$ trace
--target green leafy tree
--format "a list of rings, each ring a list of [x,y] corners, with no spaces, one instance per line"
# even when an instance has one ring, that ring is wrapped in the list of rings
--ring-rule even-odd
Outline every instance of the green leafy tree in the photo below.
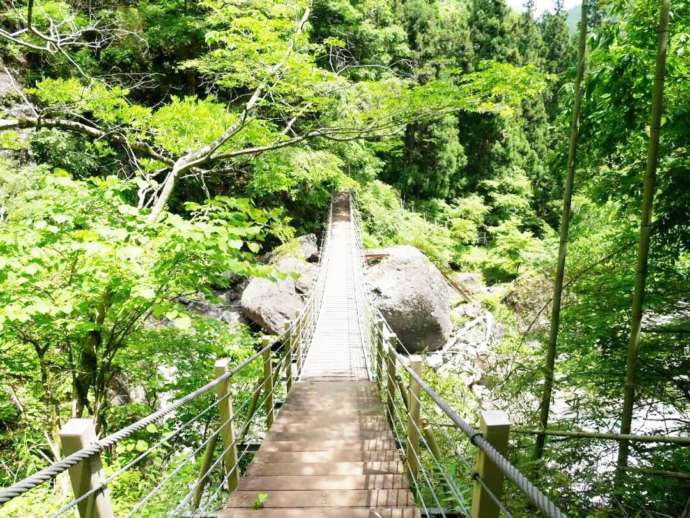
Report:
[[[257,252],[276,215],[255,210],[247,200],[219,200],[204,206],[192,207],[193,215],[189,220],[170,215],[155,224],[147,223],[145,215],[125,201],[124,192],[135,187],[110,178],[87,183],[73,180],[64,172],[51,173],[41,166],[14,172],[4,163],[0,188],[5,218],[1,243],[2,257],[0,276],[3,309],[0,313],[1,332],[4,342],[32,347],[43,377],[50,404],[57,404],[52,376],[68,375],[77,417],[87,412],[104,425],[107,390],[114,374],[113,364],[133,333],[141,328],[147,319],[165,317],[183,332],[191,327],[191,320],[176,301],[180,296],[211,295],[210,287],[226,285],[225,271],[242,276],[261,274],[263,270],[252,261],[252,252]],[[52,422],[51,431],[56,432],[57,422]]]

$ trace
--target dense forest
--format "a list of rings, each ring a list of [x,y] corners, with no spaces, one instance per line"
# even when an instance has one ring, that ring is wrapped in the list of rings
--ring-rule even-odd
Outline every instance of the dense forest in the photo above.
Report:
[[[501,326],[477,393],[457,375],[426,370],[435,387],[468,417],[487,404],[507,410],[514,425],[510,458],[572,516],[690,516],[690,450],[685,443],[621,441],[577,435],[583,431],[690,437],[690,2],[671,0],[669,30],[660,29],[664,0],[599,0],[589,3],[585,26],[576,29],[561,1],[539,14],[531,0],[518,13],[501,0],[142,0],[7,0],[0,9],[0,483],[6,487],[61,457],[57,431],[69,417],[94,416],[101,434],[116,430],[206,382],[215,357],[242,359],[258,347],[260,330],[243,321],[232,325],[196,310],[249,277],[280,278],[263,258],[297,236],[320,231],[332,191],[356,191],[369,248],[415,245],[448,277],[474,273],[480,305],[493,314]],[[120,509],[126,509],[155,478],[167,455],[153,458],[111,489]],[[30,493],[0,510],[6,516],[44,516],[59,507],[59,486]],[[111,470],[121,466],[175,423],[148,428],[110,454]],[[650,115],[659,75],[658,46],[666,33],[668,41],[658,125]],[[194,474],[183,471],[172,493]],[[575,435],[539,435],[544,428]],[[139,398],[118,397],[135,389]]]

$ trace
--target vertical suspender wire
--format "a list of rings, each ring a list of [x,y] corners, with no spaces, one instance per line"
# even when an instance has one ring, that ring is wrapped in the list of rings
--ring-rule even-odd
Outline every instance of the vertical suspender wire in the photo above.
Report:
[[[97,486],[88,491],[51,515],[53,517],[58,517],[76,506],[83,501],[92,495],[105,489],[110,482],[117,478],[123,473],[146,457],[154,450],[177,435],[183,430],[195,422],[204,415],[217,406],[218,401],[214,401],[190,420],[180,425],[145,451],[141,453],[131,461],[113,473]]]
[[[445,517],[445,513],[432,484],[428,476],[427,470],[418,455],[413,449],[415,457],[433,497],[437,507],[441,510],[441,514]],[[417,488],[421,488],[417,478],[412,472],[409,465],[409,459],[406,459],[406,467]],[[394,416],[402,429],[406,428],[397,410],[397,406],[393,404]],[[400,445],[401,444],[405,443],[397,431],[397,427],[393,424],[392,428]],[[428,509],[420,493],[420,500],[424,508],[426,514],[429,516]],[[387,377],[392,380],[392,373],[387,372]]]
[[[445,513],[436,493],[433,485],[429,477],[426,469],[418,455],[414,450],[412,450],[414,454],[418,464],[421,469],[424,478],[438,508],[444,518],[446,517]],[[406,465],[411,477],[414,481],[417,488],[423,487],[419,483],[417,477],[413,474],[409,464],[409,460],[406,459]],[[397,409],[397,405],[393,405],[394,414],[398,424],[404,429],[404,423]],[[400,444],[404,444],[404,441],[397,432],[396,426],[394,424],[393,429]],[[425,502],[420,493],[420,500],[428,517],[429,516],[429,512]]]
[[[228,445],[204,474],[200,477],[180,503],[172,513],[173,516],[180,511],[183,506],[190,500],[202,480],[204,480],[223,459],[225,453],[232,447],[237,446],[239,439],[243,438],[239,433],[236,438]],[[240,462],[249,450],[245,449],[240,457],[236,461],[235,465],[227,469],[228,474],[223,479],[221,483],[221,487],[229,475],[231,473],[239,466]],[[267,400],[270,394],[266,393],[263,397],[263,400],[256,405],[256,408],[260,408]],[[255,412],[252,417],[248,417],[248,421],[245,425],[250,423],[253,418],[259,414]],[[275,385],[272,385],[272,392],[275,388]]]

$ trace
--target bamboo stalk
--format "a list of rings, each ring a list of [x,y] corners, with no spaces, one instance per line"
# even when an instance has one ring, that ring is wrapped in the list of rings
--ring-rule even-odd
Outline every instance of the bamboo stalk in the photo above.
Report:
[[[640,224],[637,266],[631,313],[631,327],[626,366],[623,407],[620,434],[630,434],[636,390],[636,375],[640,344],[640,333],[646,285],[654,198],[659,151],[660,130],[663,107],[664,84],[668,41],[670,0],[660,0],[658,43],[655,70],[655,77],[650,118],[650,135],[642,201],[642,215]],[[615,484],[614,489],[620,489],[623,479],[623,475],[628,463],[630,445],[628,441],[622,441],[619,446]]]
[[[566,178],[564,187],[563,206],[560,228],[560,238],[556,272],[553,289],[553,297],[549,338],[544,369],[544,385],[540,409],[540,426],[545,429],[548,425],[549,414],[554,382],[554,373],[557,344],[560,322],[560,316],[569,234],[573,188],[574,184],[580,116],[581,116],[583,91],[582,85],[585,73],[586,63],[586,46],[588,15],[588,0],[583,0],[581,8],[581,16],[578,46],[578,59],[575,86],[575,97],[572,115]],[[540,433],[537,438],[534,457],[538,459],[543,456],[546,436]]]

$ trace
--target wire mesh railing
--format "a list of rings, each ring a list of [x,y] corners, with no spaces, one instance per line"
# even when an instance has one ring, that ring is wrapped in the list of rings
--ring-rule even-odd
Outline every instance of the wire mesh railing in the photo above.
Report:
[[[361,234],[361,220],[354,193],[351,193],[351,211],[357,251],[361,257],[360,284],[361,297],[360,322],[367,338],[368,352],[372,367],[372,375],[386,408],[387,417],[397,443],[419,507],[428,516],[512,516],[510,503],[504,494],[503,478],[510,480],[516,489],[527,501],[528,512],[533,515],[536,509],[548,517],[559,518],[566,516],[557,506],[506,458],[509,425],[503,413],[484,413],[481,417],[481,430],[476,430],[432,388],[423,380],[421,363],[398,338],[381,313],[369,300],[363,271],[366,260]]]
[[[37,488],[52,484],[61,474],[69,472],[75,498],[61,498],[48,515],[58,518],[78,510],[81,516],[180,516],[220,509],[229,495],[237,486],[240,474],[254,453],[247,443],[261,438],[271,425],[280,403],[299,377],[314,331],[324,294],[326,264],[329,260],[329,247],[333,209],[331,204],[321,246],[318,273],[302,311],[279,337],[266,337],[258,350],[243,358],[217,360],[212,381],[168,405],[105,437],[98,439],[92,419],[69,420],[61,432],[64,458],[11,486],[0,489],[0,515],[4,505]],[[117,449],[127,441],[136,439],[134,455],[120,463]],[[123,485],[138,495],[113,503],[110,492]],[[38,516],[30,509],[31,503],[41,499],[25,499],[17,516]],[[149,444],[138,438],[147,431],[149,439],[159,428],[169,427]],[[153,477],[132,476],[136,468],[140,473],[153,470]],[[102,463],[105,459],[112,461],[105,470]]]

